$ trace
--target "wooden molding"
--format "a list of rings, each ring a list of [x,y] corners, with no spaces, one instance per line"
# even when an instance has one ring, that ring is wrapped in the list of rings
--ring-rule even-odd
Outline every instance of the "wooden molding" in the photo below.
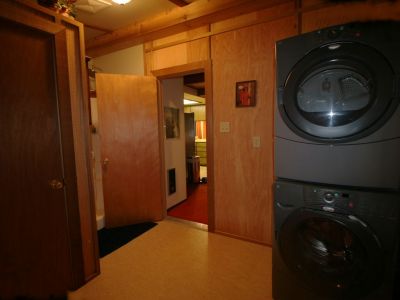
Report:
[[[104,32],[109,33],[113,32],[112,31],[112,30],[97,26],[86,23],[84,23],[84,27],[85,27],[95,30]]]
[[[187,5],[190,3],[188,3],[183,0],[168,0],[173,3],[174,3],[174,4],[179,6],[182,7]]]
[[[108,33],[87,41],[87,53],[93,57],[95,57],[157,39],[223,20],[263,9],[287,2],[292,2],[292,0],[278,0],[264,1],[242,0],[218,0],[212,1],[200,0],[183,7],[178,7],[174,9],[167,14],[163,13],[153,18],[118,29],[111,33]]]

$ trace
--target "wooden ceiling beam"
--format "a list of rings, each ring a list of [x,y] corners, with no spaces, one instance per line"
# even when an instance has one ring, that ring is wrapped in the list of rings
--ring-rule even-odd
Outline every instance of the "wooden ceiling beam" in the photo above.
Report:
[[[112,33],[113,31],[109,29],[107,29],[103,27],[98,26],[89,24],[87,23],[83,23],[85,28],[86,27],[94,30],[105,32],[108,33]]]
[[[247,0],[199,0],[183,7],[178,7],[167,13],[163,13],[140,23],[135,23],[125,27],[116,30],[111,33],[107,33],[89,40],[86,43],[86,51],[90,56],[95,57],[150,41],[193,29],[237,16],[249,13],[274,6],[282,3],[293,2],[293,0],[265,0],[261,1]]]
[[[188,5],[190,3],[188,3],[183,0],[167,0],[175,4],[176,5],[180,6],[181,7]]]

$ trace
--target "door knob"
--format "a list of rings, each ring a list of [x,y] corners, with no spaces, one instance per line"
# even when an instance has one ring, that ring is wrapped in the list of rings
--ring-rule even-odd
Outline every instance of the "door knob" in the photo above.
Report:
[[[49,182],[50,187],[54,190],[58,190],[63,188],[64,187],[64,183],[62,181],[55,179],[54,179]]]
[[[107,158],[106,157],[103,161],[103,165],[105,168],[108,164],[109,163],[109,159]]]

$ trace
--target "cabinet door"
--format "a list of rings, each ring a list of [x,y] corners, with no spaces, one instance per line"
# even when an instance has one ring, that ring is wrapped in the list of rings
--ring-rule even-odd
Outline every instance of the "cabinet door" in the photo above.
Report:
[[[73,145],[71,141],[70,120],[68,110],[69,93],[66,60],[65,33],[64,28],[35,17],[29,18],[15,8],[3,3],[1,4],[0,21],[0,64],[1,68],[0,81],[0,231],[0,299],[11,299],[23,297],[35,299],[46,299],[64,296],[71,280],[70,259],[67,214],[67,202],[74,198],[76,191],[75,175],[73,168]]]

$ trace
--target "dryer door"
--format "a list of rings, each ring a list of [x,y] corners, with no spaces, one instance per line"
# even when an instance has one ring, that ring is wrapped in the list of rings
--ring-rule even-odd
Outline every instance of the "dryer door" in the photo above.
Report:
[[[342,42],[325,45],[308,53],[304,58],[295,65],[286,80],[280,99],[279,108],[282,116],[288,126],[297,134],[310,140],[321,142],[334,143],[346,142],[358,139],[371,133],[383,125],[393,112],[397,105],[395,98],[395,79],[393,70],[385,57],[374,49],[362,44],[350,42]]]
[[[283,225],[278,236],[278,244],[281,255],[288,268],[295,274],[298,279],[306,284],[311,290],[327,298],[342,299],[357,299],[371,290],[381,283],[384,261],[383,253],[379,241],[372,231],[361,221],[354,217],[305,209],[298,209],[288,217],[287,221]]]

